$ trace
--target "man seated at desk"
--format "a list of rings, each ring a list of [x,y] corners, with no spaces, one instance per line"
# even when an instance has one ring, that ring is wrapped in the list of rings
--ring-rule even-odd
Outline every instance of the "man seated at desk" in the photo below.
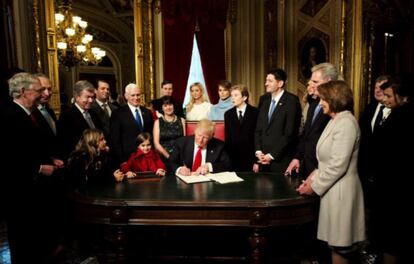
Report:
[[[198,123],[193,136],[188,136],[176,139],[174,151],[172,152],[171,159],[173,166],[173,171],[182,175],[201,174],[213,173],[231,170],[230,160],[222,141],[213,137],[214,133],[214,124],[211,120],[203,119]]]

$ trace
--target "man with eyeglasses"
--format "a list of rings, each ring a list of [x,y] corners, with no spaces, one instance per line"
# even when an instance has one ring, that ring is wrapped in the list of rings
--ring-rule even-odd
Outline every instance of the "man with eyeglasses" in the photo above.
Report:
[[[29,73],[23,72],[14,75],[9,81],[9,92],[14,101],[1,113],[0,121],[3,125],[0,131],[0,148],[3,153],[1,161],[2,173],[0,179],[0,201],[13,201],[5,204],[6,219],[8,226],[8,236],[12,263],[46,263],[47,256],[42,243],[38,243],[45,230],[39,227],[44,220],[41,211],[41,204],[39,198],[38,180],[40,176],[51,176],[57,167],[53,165],[44,165],[43,160],[44,156],[38,123],[32,113],[40,101],[41,95],[44,90],[38,78]]]

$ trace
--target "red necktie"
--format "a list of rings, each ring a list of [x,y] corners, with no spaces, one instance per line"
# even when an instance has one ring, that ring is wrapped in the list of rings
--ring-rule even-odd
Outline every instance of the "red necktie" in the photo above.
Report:
[[[31,113],[29,116],[32,122],[35,126],[39,126],[38,125],[35,115],[34,117],[34,113]]]
[[[196,171],[201,165],[202,159],[202,148],[199,147],[194,159],[193,165],[192,167],[192,171]]]

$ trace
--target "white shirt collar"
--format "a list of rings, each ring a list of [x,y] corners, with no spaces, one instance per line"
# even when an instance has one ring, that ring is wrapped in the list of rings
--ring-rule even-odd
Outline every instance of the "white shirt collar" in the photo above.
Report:
[[[106,104],[109,108],[109,99],[107,102],[103,102],[97,99],[95,99],[95,100],[101,108],[102,106],[103,108],[103,104]]]
[[[14,102],[18,105],[29,115],[32,113],[25,107],[20,103],[18,101],[14,100]]]
[[[244,105],[237,107],[236,108],[237,115],[239,115],[239,111],[243,111],[242,112],[243,117],[247,107],[247,104],[244,104]]]
[[[272,95],[272,100],[274,100],[276,104],[276,107],[280,99],[284,93],[285,92],[283,88],[280,93],[274,97]]]
[[[76,103],[74,104],[82,114],[85,114],[85,112],[89,112],[88,111],[82,108]]]
[[[141,111],[139,106],[136,107],[132,105],[129,103],[127,103],[127,104],[132,112],[135,114],[135,111],[137,108],[140,113]]]

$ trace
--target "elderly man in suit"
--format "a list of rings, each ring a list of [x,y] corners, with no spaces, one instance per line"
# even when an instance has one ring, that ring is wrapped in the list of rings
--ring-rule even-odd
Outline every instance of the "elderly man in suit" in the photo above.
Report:
[[[287,75],[285,71],[281,69],[275,69],[268,72],[265,85],[266,91],[271,95],[264,97],[260,108],[255,133],[255,140],[256,156],[261,166],[261,170],[274,172],[282,174],[285,170],[292,157],[297,139],[298,135],[301,118],[301,107],[297,96],[285,91],[284,87],[287,79]]]
[[[43,145],[47,153],[49,158],[53,161],[55,165],[59,167],[63,167],[64,163],[62,160],[56,158],[58,154],[58,149],[57,129],[56,125],[57,119],[56,115],[53,109],[49,107],[49,102],[52,96],[52,85],[50,80],[44,73],[38,73],[33,75],[38,78],[43,88],[43,92],[41,94],[40,101],[36,108],[34,109],[33,113],[36,117],[40,130],[41,130],[42,142],[46,142],[48,143]]]
[[[57,127],[59,141],[63,152],[63,157],[68,157],[69,155],[74,149],[77,143],[86,129],[92,128],[103,129],[103,126],[98,116],[94,111],[90,111],[91,106],[95,96],[95,88],[91,83],[85,80],[79,80],[74,87],[74,95],[75,103],[66,111],[62,113],[58,122]]]
[[[29,73],[18,73],[9,80],[9,91],[14,100],[1,112],[0,121],[4,125],[0,131],[0,148],[3,153],[2,164],[2,173],[0,185],[1,201],[10,201],[5,204],[9,243],[12,263],[47,263],[47,259],[51,254],[45,247],[44,215],[40,210],[42,206],[39,196],[38,180],[40,176],[48,177],[55,171],[56,166],[43,163],[45,155],[40,136],[39,124],[36,118],[32,113],[40,101],[41,95],[44,90],[38,78]]]
[[[199,175],[200,174],[205,174],[211,172],[219,172],[231,170],[230,160],[225,148],[224,142],[213,137],[214,131],[214,124],[211,120],[203,119],[198,122],[194,136],[188,136],[177,139],[175,143],[175,147],[171,157],[174,172],[187,176],[193,174]]]
[[[131,154],[135,151],[137,146],[136,141],[137,136],[142,132],[147,132],[152,134],[153,126],[153,120],[151,112],[146,108],[141,106],[141,90],[135,83],[130,83],[125,88],[125,97],[127,101],[127,104],[117,109],[112,113],[110,121],[110,131],[112,148],[115,155],[116,163],[120,164],[121,163],[128,160]]]
[[[96,97],[91,106],[91,110],[95,111],[98,115],[103,125],[103,129],[105,133],[105,136],[108,136],[110,131],[110,117],[113,111],[119,107],[110,102],[110,87],[108,82],[102,79],[98,79],[96,82]]]
[[[330,119],[329,115],[324,115],[321,110],[319,97],[318,96],[318,86],[329,81],[338,80],[338,72],[335,66],[329,63],[321,63],[311,68],[312,73],[308,90],[308,94],[312,96],[312,101],[310,102],[303,132],[299,140],[294,156],[285,172],[286,175],[291,175],[293,172],[300,173],[301,177],[305,178],[314,170],[318,167],[318,162],[316,156],[316,145],[322,133]]]

